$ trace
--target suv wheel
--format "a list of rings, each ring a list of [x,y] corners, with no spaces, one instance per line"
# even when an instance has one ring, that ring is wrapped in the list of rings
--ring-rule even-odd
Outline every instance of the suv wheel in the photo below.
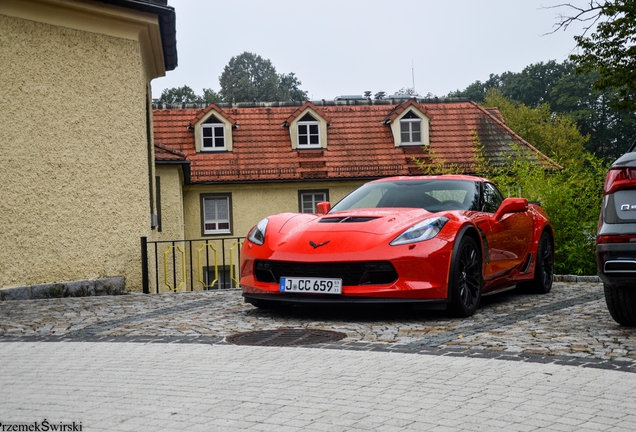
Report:
[[[604,292],[606,301],[610,314],[615,321],[622,325],[631,327],[636,326],[636,288],[629,288],[611,284],[604,283]]]

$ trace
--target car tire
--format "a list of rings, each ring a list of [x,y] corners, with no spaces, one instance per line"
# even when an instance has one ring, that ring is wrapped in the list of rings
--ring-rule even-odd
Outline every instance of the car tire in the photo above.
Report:
[[[461,240],[451,264],[451,269],[449,289],[450,298],[449,311],[454,317],[467,317],[473,315],[479,306],[481,298],[482,284],[482,261],[479,247],[475,241],[470,237],[464,236]]]
[[[546,294],[550,292],[552,287],[554,276],[554,249],[551,235],[545,230],[540,237],[536,258],[535,271],[533,280],[519,284],[519,287],[525,292],[535,294]]]
[[[604,284],[604,291],[606,303],[611,316],[616,322],[624,326],[632,327],[636,326],[636,289],[605,283]]]

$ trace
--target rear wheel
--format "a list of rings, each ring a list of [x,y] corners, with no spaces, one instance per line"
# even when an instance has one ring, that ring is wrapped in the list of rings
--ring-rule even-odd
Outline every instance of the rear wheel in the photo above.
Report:
[[[463,237],[451,264],[451,270],[449,292],[451,297],[451,301],[449,307],[449,311],[453,316],[460,317],[465,317],[473,315],[476,311],[479,305],[481,299],[482,281],[482,265],[480,251],[475,241],[470,237]]]
[[[545,230],[540,238],[537,254],[534,278],[530,281],[518,285],[525,291],[534,294],[546,294],[551,291],[554,275],[554,249],[551,235]]]
[[[604,292],[607,306],[611,316],[619,324],[632,327],[636,326],[636,289],[604,283]]]

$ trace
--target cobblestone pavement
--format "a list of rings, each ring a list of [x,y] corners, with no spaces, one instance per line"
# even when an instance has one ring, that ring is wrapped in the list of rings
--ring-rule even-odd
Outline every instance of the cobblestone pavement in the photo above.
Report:
[[[418,431],[599,431],[626,432],[636,429],[635,373],[636,357],[633,329],[617,326],[607,312],[600,283],[556,283],[548,296],[529,296],[512,291],[487,298],[475,317],[452,320],[439,313],[380,308],[339,309],[303,308],[285,312],[265,312],[244,303],[238,290],[167,294],[10,301],[0,302],[0,426],[1,430],[53,430],[51,426],[84,431],[349,431],[353,432]],[[225,337],[241,332],[284,328],[335,330],[347,334],[341,341],[301,347],[260,347],[231,345]]]
[[[133,294],[120,296],[11,301],[0,302],[0,341],[23,340],[102,339],[173,341],[204,343],[224,343],[224,337],[241,332],[285,328],[304,328],[333,330],[345,333],[347,337],[340,342],[328,344],[329,348],[382,350],[408,352],[462,353],[467,355],[509,358],[513,355],[545,362],[570,360],[575,363],[625,370],[636,370],[636,330],[620,326],[613,321],[606,308],[601,284],[585,282],[556,282],[551,293],[544,295],[525,295],[514,290],[485,298],[477,314],[470,318],[450,319],[440,312],[414,311],[404,308],[377,308],[363,307],[351,309],[301,308],[283,312],[261,310],[244,303],[239,290],[175,293],[152,295]]]

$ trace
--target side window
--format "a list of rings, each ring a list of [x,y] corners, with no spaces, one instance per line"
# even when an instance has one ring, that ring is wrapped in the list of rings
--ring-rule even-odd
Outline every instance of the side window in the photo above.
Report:
[[[231,234],[231,195],[201,195],[202,226],[202,231],[204,235],[223,234]]]
[[[422,144],[422,131],[421,133],[422,126],[422,122],[421,118],[416,115],[411,111],[400,119],[401,144],[411,145],[416,144]]]
[[[214,116],[210,116],[201,126],[202,140],[202,151],[221,151],[226,150],[226,145],[224,133],[225,126],[219,119]]]
[[[313,148],[320,147],[320,124],[314,117],[307,113],[299,120],[297,127],[298,127],[298,148]]]
[[[304,213],[310,213],[312,214],[316,212],[316,204],[322,202],[329,201],[329,197],[328,190],[300,190],[299,193],[299,212]]]
[[[500,191],[491,183],[484,183],[484,198],[483,211],[490,213],[495,213],[502,202],[504,198]]]

